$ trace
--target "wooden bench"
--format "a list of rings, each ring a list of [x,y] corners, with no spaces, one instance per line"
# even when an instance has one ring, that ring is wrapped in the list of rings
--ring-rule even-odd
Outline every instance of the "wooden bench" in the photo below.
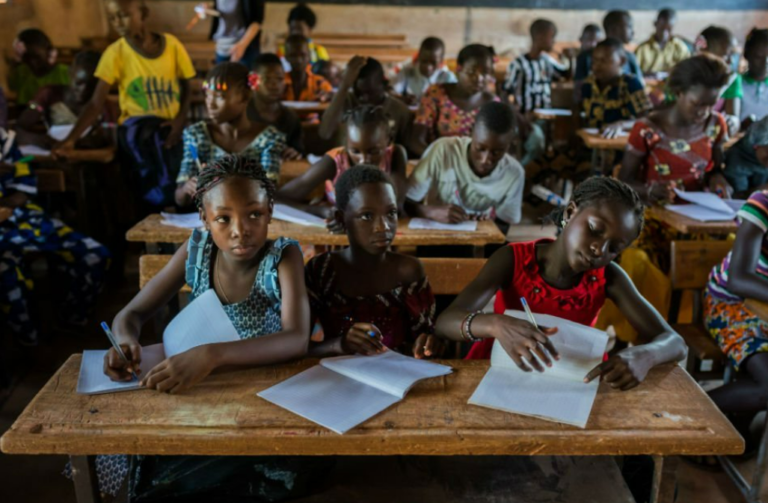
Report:
[[[714,266],[722,261],[732,247],[732,243],[724,241],[672,241],[671,246],[671,261],[670,278],[674,295],[669,317],[670,323],[675,323],[674,328],[684,339],[689,348],[687,368],[692,375],[708,372],[725,365],[726,357],[702,324],[703,316],[701,300],[701,291],[706,287],[709,275]],[[693,291],[693,322],[689,324],[675,324],[678,315],[681,295],[686,291]]]
[[[475,278],[486,263],[486,259],[435,258],[425,258],[421,260],[434,294],[439,295],[457,295]],[[142,289],[170,260],[172,255],[142,255],[139,261],[140,280],[139,285]],[[186,293],[191,292],[190,287],[185,284],[180,291]]]

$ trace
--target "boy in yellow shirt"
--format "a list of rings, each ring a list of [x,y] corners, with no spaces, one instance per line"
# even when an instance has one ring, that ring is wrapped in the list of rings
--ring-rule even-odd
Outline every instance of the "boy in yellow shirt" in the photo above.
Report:
[[[173,35],[150,32],[146,24],[149,11],[143,0],[106,0],[108,19],[121,38],[109,46],[102,56],[95,73],[99,80],[93,96],[81,113],[70,135],[53,150],[64,157],[85,130],[94,124],[102,110],[110,88],[117,83],[119,94],[120,114],[118,134],[121,161],[132,161],[129,172],[138,185],[133,187],[146,203],[156,206],[173,203],[174,183],[182,155],[180,142],[189,106],[188,80],[196,75],[191,60],[182,44]],[[154,149],[153,145],[162,145],[165,149]]]

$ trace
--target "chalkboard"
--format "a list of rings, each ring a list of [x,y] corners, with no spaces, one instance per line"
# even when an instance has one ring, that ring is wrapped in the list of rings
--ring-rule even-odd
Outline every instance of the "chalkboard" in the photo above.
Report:
[[[310,4],[376,5],[393,6],[459,7],[514,8],[526,8],[576,10],[608,10],[621,8],[635,10],[657,10],[668,7],[678,10],[761,10],[768,9],[768,0],[634,0],[630,2],[622,2],[615,0],[362,0],[312,0]],[[277,0],[284,3],[296,3],[296,0]]]

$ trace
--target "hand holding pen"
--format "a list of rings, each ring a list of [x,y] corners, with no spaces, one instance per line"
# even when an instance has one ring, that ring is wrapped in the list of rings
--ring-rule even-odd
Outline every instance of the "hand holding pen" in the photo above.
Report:
[[[343,336],[342,341],[342,347],[346,354],[360,354],[370,356],[381,353],[387,350],[383,343],[383,336],[380,331],[375,325],[368,323],[354,323]]]
[[[117,338],[112,332],[106,322],[102,322],[101,326],[112,344],[112,348],[107,352],[104,358],[104,373],[114,381],[124,381],[139,380],[138,376],[141,372],[140,366],[141,362],[141,347],[136,339],[132,338],[127,342],[119,343]]]

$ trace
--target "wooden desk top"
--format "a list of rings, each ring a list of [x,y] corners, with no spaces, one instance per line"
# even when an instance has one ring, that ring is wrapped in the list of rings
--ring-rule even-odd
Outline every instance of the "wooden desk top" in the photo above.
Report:
[[[764,323],[768,323],[768,303],[763,302],[752,299],[747,299],[746,304],[747,308],[753,311]]]
[[[71,356],[32,401],[0,440],[0,448],[6,454],[53,454],[274,455],[636,455],[735,454],[743,452],[743,440],[707,396],[682,368],[672,364],[652,370],[643,384],[626,393],[601,385],[586,430],[574,427],[470,405],[468,399],[488,369],[488,361],[444,361],[454,367],[454,374],[418,383],[401,402],[341,436],[259,398],[255,394],[315,364],[314,360],[212,375],[183,395],[168,395],[149,390],[89,396],[75,394],[81,358],[80,354]]]
[[[577,131],[578,136],[582,138],[587,147],[592,149],[611,150],[624,150],[627,144],[629,136],[623,136],[611,139],[604,138],[599,135],[591,134],[582,128]]]
[[[114,146],[100,149],[74,149],[68,152],[64,160],[67,162],[79,162],[110,163],[115,159],[116,149]],[[34,162],[46,162],[57,161],[50,155],[46,156],[34,156]]]
[[[279,177],[279,185],[281,186],[293,179],[305,173],[311,165],[307,159],[300,159],[302,160],[287,161],[283,161],[280,168]],[[406,166],[406,176],[410,176],[419,162],[418,160],[409,160]]]
[[[330,105],[330,103],[316,103],[311,105],[298,106],[294,105],[294,102],[288,102],[284,101],[283,104],[285,107],[290,109],[297,113],[321,113],[325,111]]]
[[[482,246],[488,244],[504,242],[504,236],[495,224],[489,221],[478,222],[477,232],[465,232],[430,230],[416,230],[408,228],[408,218],[398,223],[398,232],[392,246],[453,245]],[[281,236],[295,239],[304,245],[340,246],[349,245],[346,234],[332,234],[323,228],[306,226],[277,220],[273,220],[269,227],[268,235],[271,240]],[[181,243],[191,235],[191,230],[161,224],[162,218],[158,213],[147,217],[129,230],[126,235],[127,241],[151,243]]]
[[[699,233],[718,234],[729,234],[735,232],[738,228],[736,221],[705,222],[701,222],[658,206],[653,206],[648,209],[652,217],[658,220],[666,223],[676,230],[684,234],[695,234]]]

